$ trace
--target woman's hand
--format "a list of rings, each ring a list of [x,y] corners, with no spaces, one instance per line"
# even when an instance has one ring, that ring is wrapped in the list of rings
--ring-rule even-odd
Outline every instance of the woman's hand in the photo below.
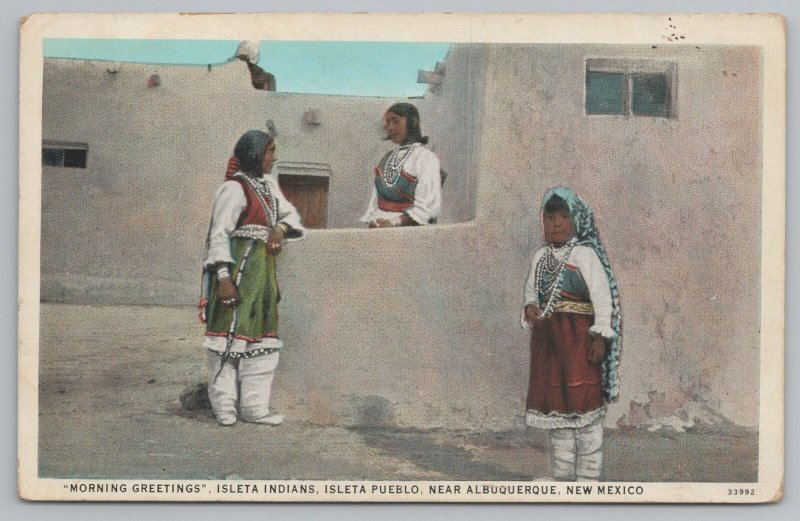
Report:
[[[531,304],[531,305],[526,306],[525,311],[525,318],[528,323],[533,323],[536,318],[537,313],[538,315],[538,310],[536,306]]]
[[[591,364],[597,364],[604,358],[606,349],[606,343],[605,338],[599,335],[593,336],[589,346],[588,353],[588,359]]]
[[[414,226],[419,224],[406,214],[399,215],[390,219],[379,218],[369,222],[369,228],[400,227],[403,226]]]
[[[225,277],[218,280],[218,297],[224,306],[235,307],[237,303],[237,292],[230,278]]]
[[[284,228],[280,225],[276,225],[272,230],[270,234],[266,245],[267,253],[274,256],[280,253],[283,244],[284,234]]]
[[[391,227],[392,225],[389,219],[380,218],[370,221],[369,226],[369,228],[378,228]]]
[[[538,316],[539,312],[538,307],[532,304],[525,307],[525,320],[535,328],[541,327],[547,320]]]
[[[396,225],[399,226],[418,226],[419,224],[411,218],[408,214],[404,213],[399,217],[399,224]]]

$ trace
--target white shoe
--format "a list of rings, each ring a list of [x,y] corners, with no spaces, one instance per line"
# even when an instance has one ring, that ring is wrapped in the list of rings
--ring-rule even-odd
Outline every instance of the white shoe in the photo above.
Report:
[[[224,426],[230,426],[236,423],[237,419],[235,415],[227,414],[222,415],[218,415],[216,419],[219,425]]]
[[[270,414],[266,416],[259,419],[251,420],[247,420],[253,423],[264,424],[273,426],[277,426],[282,424],[284,420],[284,416],[280,414]]]

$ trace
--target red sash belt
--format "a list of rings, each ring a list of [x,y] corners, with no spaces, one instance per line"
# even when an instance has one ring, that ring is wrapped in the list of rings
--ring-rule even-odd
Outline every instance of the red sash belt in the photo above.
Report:
[[[377,202],[379,208],[384,211],[395,212],[401,212],[413,206],[413,202],[410,201],[396,202],[391,201],[378,197]]]

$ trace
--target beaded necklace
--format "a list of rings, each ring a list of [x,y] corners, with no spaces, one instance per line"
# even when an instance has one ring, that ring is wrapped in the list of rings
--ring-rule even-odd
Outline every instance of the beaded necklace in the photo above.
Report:
[[[408,159],[413,151],[420,143],[413,143],[404,147],[397,144],[385,162],[382,174],[383,179],[387,185],[392,186],[396,181],[405,163]]]
[[[538,314],[539,318],[548,318],[552,313],[554,307],[560,295],[561,274],[574,246],[576,242],[574,239],[559,248],[549,245],[546,252],[542,257],[537,264],[535,273],[537,288],[540,295],[545,295],[547,299],[547,304]],[[561,256],[561,260],[557,259]]]
[[[272,193],[267,183],[266,179],[259,179],[248,176],[243,176],[248,185],[253,189],[257,196],[267,219],[267,226],[272,227],[276,225],[278,213],[277,202],[275,197]]]

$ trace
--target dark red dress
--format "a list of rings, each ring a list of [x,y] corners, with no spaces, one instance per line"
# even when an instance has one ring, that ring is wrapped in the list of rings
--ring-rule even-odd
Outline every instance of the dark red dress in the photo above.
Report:
[[[593,309],[587,285],[579,269],[567,262],[558,276],[560,281],[558,288],[559,294],[550,317],[537,327],[531,328],[530,359],[530,375],[527,402],[526,423],[544,428],[555,428],[580,425],[591,419],[586,413],[602,413],[604,402],[602,387],[601,364],[589,362],[589,352],[593,339],[589,332],[594,323]],[[547,302],[548,295],[539,289],[539,302]]]
[[[591,364],[588,358],[589,348],[593,339],[589,332],[594,320],[592,315],[563,312],[554,312],[540,328],[532,328],[530,348],[530,376],[527,400],[527,409],[545,415],[555,412],[564,415],[583,414],[599,408],[604,405],[602,389],[600,364]]]

